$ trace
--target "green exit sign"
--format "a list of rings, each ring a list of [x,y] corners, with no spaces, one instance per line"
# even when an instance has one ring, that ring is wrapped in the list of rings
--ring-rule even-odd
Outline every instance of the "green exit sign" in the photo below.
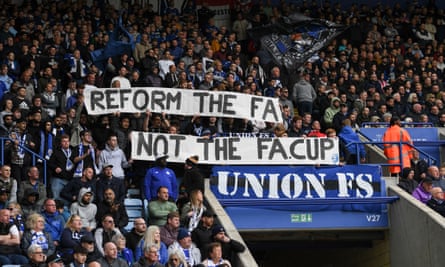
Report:
[[[310,213],[302,213],[298,214],[291,214],[291,222],[294,223],[299,223],[312,222],[312,214]]]

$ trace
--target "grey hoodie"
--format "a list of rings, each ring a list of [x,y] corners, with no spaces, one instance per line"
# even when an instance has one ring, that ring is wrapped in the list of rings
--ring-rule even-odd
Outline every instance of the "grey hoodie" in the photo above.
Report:
[[[96,226],[96,221],[95,217],[97,212],[97,206],[93,203],[92,202],[94,198],[94,194],[91,190],[90,188],[81,188],[78,195],[77,202],[72,203],[72,204],[70,208],[71,215],[75,214],[80,216],[82,221],[82,227],[88,227],[92,229],[95,229],[97,225]],[[83,197],[86,193],[90,193],[93,195],[91,198],[89,203],[87,204],[82,203],[82,199]]]

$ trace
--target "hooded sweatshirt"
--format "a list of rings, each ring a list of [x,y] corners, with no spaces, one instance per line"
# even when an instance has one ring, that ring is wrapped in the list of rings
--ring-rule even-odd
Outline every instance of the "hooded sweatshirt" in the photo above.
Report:
[[[337,97],[333,97],[331,100],[331,105],[325,111],[324,118],[324,122],[325,120],[326,125],[330,126],[331,125],[335,114],[339,111],[340,111],[340,105],[339,107],[335,107],[334,104],[335,101],[339,101],[340,103],[340,99]]]
[[[113,165],[113,176],[118,177],[116,178],[124,179],[125,175],[123,167],[124,168],[130,167],[129,166],[129,165],[125,155],[123,151],[117,146],[115,148],[111,148],[108,144],[106,146],[105,144],[105,149],[101,151],[101,153],[99,157],[99,164],[98,168],[102,170],[104,164],[109,164]]]
[[[73,203],[70,208],[70,211],[72,215],[74,214],[79,215],[82,221],[82,226],[85,227],[90,227],[91,229],[95,229],[97,225],[96,226],[96,221],[95,216],[97,212],[97,206],[93,203],[92,202],[94,198],[94,194],[90,188],[81,188],[76,202]],[[83,197],[86,193],[90,193],[93,195],[92,196],[89,203],[85,204],[82,201]]]

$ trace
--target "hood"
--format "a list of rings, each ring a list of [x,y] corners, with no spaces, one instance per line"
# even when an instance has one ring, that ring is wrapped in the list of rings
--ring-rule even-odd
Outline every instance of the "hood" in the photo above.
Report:
[[[35,190],[32,188],[27,188],[25,191],[23,196],[25,197],[23,198],[26,198],[31,195],[36,195],[36,201],[40,200],[39,199],[39,193]]]
[[[119,150],[119,146],[117,144],[115,148],[111,148],[107,143],[105,146],[105,150],[110,151],[115,151]]]
[[[334,102],[337,101],[341,102],[339,98],[337,97],[333,97],[331,100],[331,106],[333,106]]]
[[[82,200],[83,196],[87,193],[91,193],[92,195],[91,200],[90,198],[90,202],[89,205],[94,199],[94,194],[91,189],[92,188],[86,188],[84,187],[80,189],[78,196],[78,203],[83,206],[84,205],[81,200]]]

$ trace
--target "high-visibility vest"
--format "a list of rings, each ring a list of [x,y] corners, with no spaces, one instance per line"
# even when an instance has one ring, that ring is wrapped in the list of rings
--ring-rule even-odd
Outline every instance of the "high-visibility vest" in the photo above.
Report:
[[[384,153],[388,160],[388,164],[396,164],[398,165],[389,166],[390,173],[401,173],[400,160],[400,148],[399,144],[384,144]],[[397,125],[394,125],[387,129],[387,130],[384,134],[383,138],[383,142],[406,142],[412,144],[411,138],[408,132],[404,129]],[[411,155],[410,151],[413,149],[408,145],[403,143],[402,148],[402,168],[410,167],[410,161]]]

